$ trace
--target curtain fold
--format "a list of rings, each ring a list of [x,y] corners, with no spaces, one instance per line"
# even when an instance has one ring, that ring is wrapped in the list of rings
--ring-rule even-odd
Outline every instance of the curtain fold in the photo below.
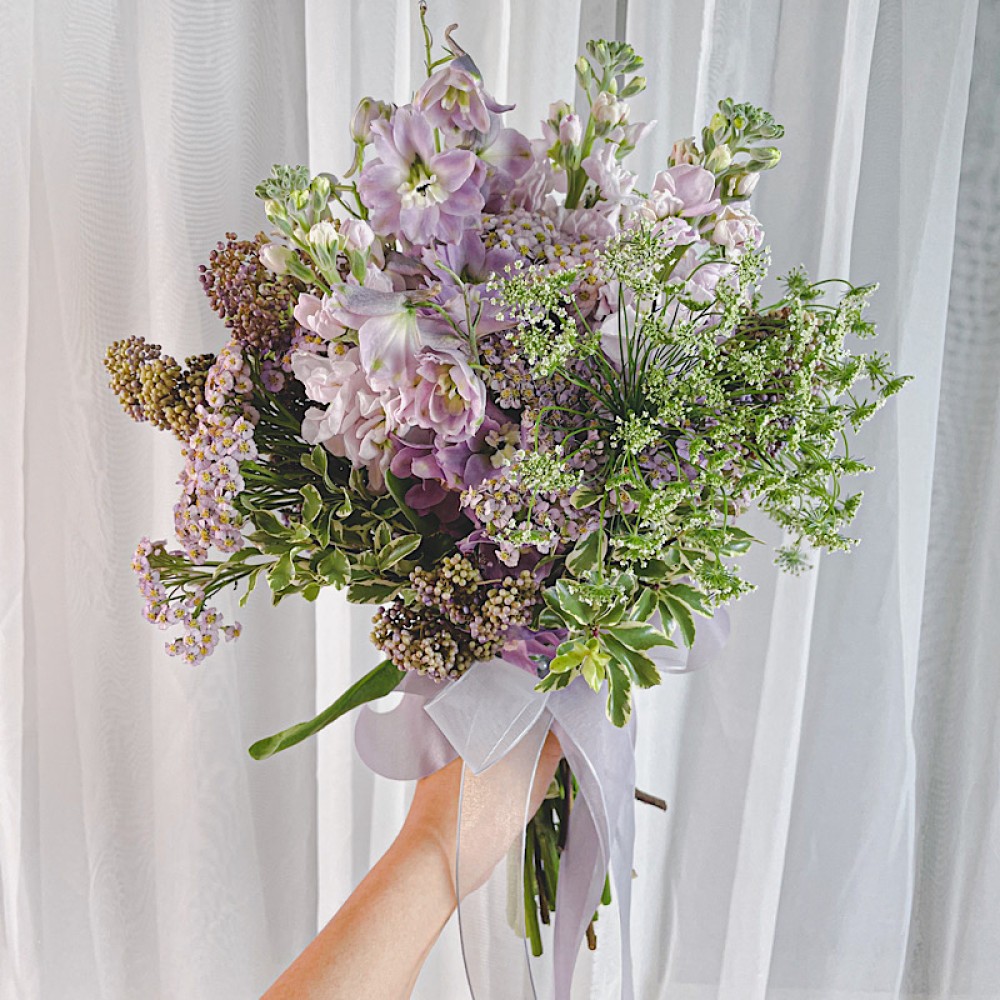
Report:
[[[751,521],[765,542],[747,561],[759,589],[733,609],[733,637],[718,665],[700,674],[670,677],[638,701],[638,784],[670,801],[667,815],[639,806],[633,912],[637,998],[650,1000],[993,1000],[1000,995],[1000,789],[998,627],[993,607],[1000,493],[1000,290],[993,273],[1000,250],[1000,5],[993,0],[688,1],[618,0],[430,0],[436,35],[452,22],[515,126],[534,136],[550,101],[575,97],[574,59],[591,34],[626,37],[645,57],[649,89],[633,101],[633,120],[660,119],[632,162],[647,185],[675,140],[698,130],[723,96],[765,104],[787,128],[780,169],[762,178],[754,203],[774,249],[773,276],[802,262],[812,274],[882,282],[873,306],[882,346],[915,381],[864,432],[857,449],[876,465],[856,527],[864,542],[853,555],[824,557],[799,579],[776,574],[768,550],[781,535],[759,517]],[[105,387],[99,358],[110,340],[140,333],[178,357],[220,348],[224,333],[197,286],[197,266],[228,228],[250,237],[264,222],[251,190],[277,161],[341,174],[351,160],[347,121],[362,95],[405,101],[425,72],[416,3],[409,0],[153,0],[28,0],[0,5],[0,180],[0,312],[6,370],[0,408],[0,1000],[257,996],[340,904],[397,832],[411,790],[368,773],[355,757],[349,722],[264,764],[246,756],[247,744],[323,707],[377,658],[368,641],[369,612],[326,592],[315,605],[270,606],[264,593],[239,612],[245,636],[193,671],[168,659],[142,616],[128,564],[138,537],[167,535],[179,462],[176,441],[128,422]],[[467,995],[453,925],[432,954],[413,996],[427,1000]],[[607,1000],[617,988],[615,935],[602,919],[600,950],[580,956],[576,996]]]

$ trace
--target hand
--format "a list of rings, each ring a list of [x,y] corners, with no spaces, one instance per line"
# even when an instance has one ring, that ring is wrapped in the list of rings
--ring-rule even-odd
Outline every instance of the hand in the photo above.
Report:
[[[407,820],[396,840],[322,931],[267,992],[262,1000],[358,1000],[369,997],[402,1000],[409,998],[425,958],[456,907],[455,855],[462,762],[458,760],[418,782]],[[463,821],[462,892],[466,894],[484,883],[524,827],[523,781],[518,781],[500,761],[481,775],[467,775],[465,791],[467,811]],[[550,732],[543,745],[529,801],[529,816],[534,814],[547,791],[562,753],[557,740]]]
[[[403,832],[436,845],[451,875],[453,895],[460,890],[463,897],[483,885],[523,830],[525,813],[524,783],[526,775],[515,773],[519,765],[507,766],[510,758],[504,758],[478,776],[466,771],[462,833],[462,862],[461,885],[455,887],[457,823],[463,761],[457,759],[434,774],[419,781]],[[534,816],[549,787],[562,754],[557,738],[550,732],[546,737],[540,754],[528,804],[527,816]]]

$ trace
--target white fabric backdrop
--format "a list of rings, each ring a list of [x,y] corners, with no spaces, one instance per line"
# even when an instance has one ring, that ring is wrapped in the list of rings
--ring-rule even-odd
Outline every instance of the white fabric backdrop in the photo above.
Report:
[[[634,109],[661,122],[638,159],[647,177],[724,95],[765,103],[788,128],[781,168],[763,180],[756,204],[775,250],[775,274],[793,264],[883,283],[875,308],[884,346],[918,381],[868,428],[862,451],[878,464],[858,525],[865,544],[798,580],[777,577],[764,550],[752,557],[759,590],[734,610],[734,637],[721,663],[704,674],[669,680],[640,703],[639,784],[668,798],[670,813],[639,812],[635,916],[638,1000],[868,1000],[1000,997],[1000,752],[993,732],[1000,696],[994,591],[1000,487],[1000,293],[993,274],[1000,249],[1000,7],[995,0],[811,0],[466,2],[431,0],[436,26],[454,21],[499,97],[520,103],[512,122],[530,132],[550,99],[573,96],[572,62],[582,39],[623,33],[646,55],[650,87]],[[247,743],[324,705],[371,660],[365,614],[330,595],[311,607],[250,608],[244,638],[192,672],[159,653],[159,636],[141,621],[127,562],[140,534],[168,531],[177,453],[168,438],[128,423],[104,388],[99,359],[107,340],[140,332],[183,354],[218,347],[222,333],[199,292],[195,267],[227,227],[250,235],[261,223],[251,188],[276,160],[338,171],[346,164],[345,118],[363,93],[405,99],[421,71],[414,3],[398,0],[127,3],[123,0],[2,0],[0,7],[0,206],[8,231],[0,246],[4,358],[0,519],[0,998],[237,998],[257,995],[338,905],[399,828],[408,790],[370,775],[353,758],[349,724],[262,765],[244,755]],[[448,931],[414,994],[427,1000],[465,996],[456,942]],[[580,997],[613,997],[612,947],[581,963]]]

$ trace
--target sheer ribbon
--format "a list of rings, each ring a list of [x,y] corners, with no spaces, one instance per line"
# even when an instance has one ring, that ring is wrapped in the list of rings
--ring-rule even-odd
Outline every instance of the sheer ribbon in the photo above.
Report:
[[[355,729],[356,746],[363,761],[377,773],[402,781],[426,776],[460,756],[465,763],[460,804],[456,879],[463,951],[471,993],[475,1000],[510,999],[510,992],[495,992],[499,981],[509,985],[514,963],[526,995],[540,996],[527,948],[514,959],[511,943],[521,949],[516,936],[503,926],[482,945],[472,945],[473,908],[485,905],[499,881],[507,884],[508,922],[523,936],[524,879],[520,878],[528,804],[541,747],[550,729],[556,736],[580,787],[559,869],[554,926],[552,974],[554,1000],[569,1000],[577,954],[601,898],[606,874],[610,874],[620,920],[621,1000],[634,998],[629,928],[634,837],[635,721],[619,729],[605,715],[605,692],[595,692],[580,678],[561,691],[537,692],[535,676],[500,659],[473,665],[459,680],[440,683],[412,673],[399,686],[404,696],[398,706],[385,714],[362,708]],[[692,650],[658,650],[657,664],[666,673],[694,670],[713,660],[728,638],[729,619],[723,610],[699,628],[698,639]],[[506,844],[515,830],[523,831],[511,849],[507,866],[500,865],[491,879],[478,870],[482,857],[496,854],[478,838],[503,838]],[[517,816],[498,816],[491,812],[499,799],[516,803]],[[493,795],[481,780],[485,776],[505,786],[505,796]],[[494,911],[487,922],[498,924]],[[487,962],[478,961],[485,949]]]

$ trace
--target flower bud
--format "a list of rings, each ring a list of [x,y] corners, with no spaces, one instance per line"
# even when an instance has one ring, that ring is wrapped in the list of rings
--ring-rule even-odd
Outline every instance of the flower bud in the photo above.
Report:
[[[370,247],[374,240],[375,235],[370,225],[361,219],[350,218],[341,223],[340,232],[344,242],[344,249],[349,252],[364,252]]]
[[[557,124],[564,118],[573,113],[573,109],[571,105],[564,100],[559,100],[550,104],[548,112],[548,120]]]
[[[748,165],[751,170],[761,170],[770,169],[777,165],[781,157],[781,151],[776,147],[762,147],[753,150],[751,154],[751,160]]]
[[[596,121],[611,126],[626,122],[629,115],[629,106],[623,101],[619,100],[611,93],[607,91],[602,91],[593,102],[592,113]]]
[[[675,165],[689,164],[696,165],[701,163],[701,156],[693,136],[676,141],[673,145],[670,157],[670,164]]]
[[[289,260],[295,255],[287,246],[277,243],[267,243],[262,246],[259,252],[259,259],[264,267],[276,275],[283,275],[288,272]]]
[[[568,114],[559,124],[559,139],[563,146],[574,146],[579,144],[582,140],[583,132],[583,128],[581,120],[579,116],[575,114]]]
[[[311,226],[308,236],[310,245],[315,249],[334,254],[338,251],[340,244],[340,238],[337,228],[332,222],[323,221]]]
[[[731,197],[744,198],[748,198],[753,192],[756,187],[760,177],[759,173],[753,172],[749,172],[733,175],[728,182],[729,193]]]
[[[722,144],[713,149],[709,155],[704,165],[710,171],[717,174],[725,170],[732,163],[732,154],[727,144]]]
[[[370,132],[372,124],[379,120],[389,118],[393,109],[391,105],[370,97],[364,97],[359,102],[352,118],[350,129],[351,136],[355,142],[361,145],[365,145],[370,142]]]

